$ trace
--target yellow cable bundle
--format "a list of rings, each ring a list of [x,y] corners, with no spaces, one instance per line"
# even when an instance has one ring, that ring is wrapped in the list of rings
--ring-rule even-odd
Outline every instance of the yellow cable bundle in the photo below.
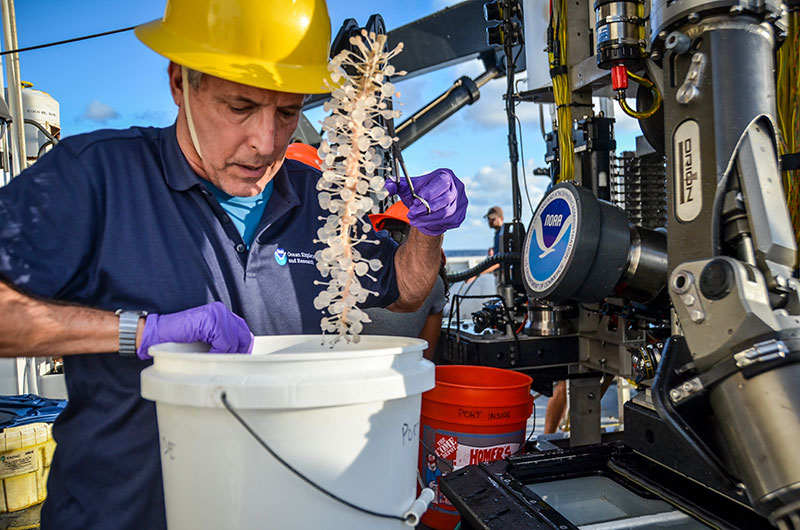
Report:
[[[781,154],[796,153],[800,150],[800,12],[789,13],[787,37],[777,54],[778,79],[777,83],[778,117],[781,136],[780,149]],[[800,186],[798,182],[800,178],[800,171],[784,171],[784,185],[788,207],[797,239],[800,241]]]
[[[572,134],[572,118],[571,95],[568,74],[566,70],[567,40],[566,22],[567,16],[567,4],[565,0],[553,0],[554,8],[553,12],[554,22],[554,33],[557,38],[558,54],[558,60],[552,50],[548,53],[555,101],[557,108],[558,134],[560,166],[558,182],[571,181],[574,177],[574,167],[573,156],[574,148]],[[552,74],[553,68],[558,73]]]

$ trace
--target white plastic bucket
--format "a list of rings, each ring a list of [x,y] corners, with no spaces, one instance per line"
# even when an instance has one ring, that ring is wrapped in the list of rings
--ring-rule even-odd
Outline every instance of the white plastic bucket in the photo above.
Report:
[[[141,373],[141,396],[156,401],[168,527],[172,530],[194,530],[206,528],[267,529],[408,529],[404,522],[365,514],[342,504],[313,488],[272,457],[222,405],[221,396],[224,391],[228,402],[277,455],[322,488],[358,506],[379,513],[403,516],[416,498],[416,474],[421,394],[435,386],[434,366],[422,358],[425,340],[397,337],[363,336],[359,344],[338,343],[332,350],[319,336],[257,336],[252,355],[208,354],[199,345],[165,344],[150,349],[155,363]]]

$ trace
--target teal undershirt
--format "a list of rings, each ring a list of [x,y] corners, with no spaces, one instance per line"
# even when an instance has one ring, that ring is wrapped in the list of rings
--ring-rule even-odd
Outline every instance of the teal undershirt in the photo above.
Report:
[[[273,181],[269,182],[261,193],[255,196],[245,197],[231,196],[205,180],[206,187],[215,197],[223,209],[227,213],[248,249],[254,239],[256,230],[273,191]]]

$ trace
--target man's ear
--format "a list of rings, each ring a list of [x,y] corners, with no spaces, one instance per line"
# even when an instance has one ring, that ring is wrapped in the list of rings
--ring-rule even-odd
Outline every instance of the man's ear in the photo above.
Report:
[[[168,68],[168,75],[170,83],[170,89],[175,105],[179,107],[183,104],[183,83],[181,66],[171,61],[170,62]]]

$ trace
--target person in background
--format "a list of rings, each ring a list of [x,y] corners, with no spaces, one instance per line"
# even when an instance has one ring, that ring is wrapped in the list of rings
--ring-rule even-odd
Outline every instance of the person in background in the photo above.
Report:
[[[497,254],[501,253],[502,238],[504,227],[504,220],[502,208],[499,206],[492,206],[484,216],[487,220],[488,226],[495,230],[494,235],[493,246],[488,249],[487,255],[491,257]],[[495,264],[484,270],[479,274],[468,279],[467,284],[477,279],[481,274],[494,273],[496,277],[496,286],[499,292],[499,275],[500,263]]]
[[[288,253],[315,253],[322,246],[314,242],[324,212],[318,201],[319,170],[284,157],[308,93],[324,93],[329,71],[330,21],[325,0],[168,0],[163,18],[136,27],[137,38],[168,60],[167,79],[177,110],[176,123],[166,128],[136,127],[125,130],[104,130],[66,138],[0,192],[0,356],[63,356],[69,402],[52,427],[57,445],[47,483],[48,497],[41,510],[41,530],[166,530],[166,519],[155,403],[141,398],[140,372],[151,364],[150,346],[166,342],[205,342],[217,353],[250,353],[255,335],[320,334],[320,314],[312,301],[324,287],[314,283],[320,276],[313,263],[287,260]],[[366,303],[409,313],[422,305],[436,280],[444,232],[462,224],[468,203],[463,184],[447,169],[412,178],[415,193],[429,203],[431,210],[415,199],[405,181],[385,185],[409,207],[410,234],[400,247],[384,233],[365,233],[373,243],[360,247],[363,257],[385,263],[364,286],[375,293]]]
[[[429,295],[423,304],[417,311],[409,313],[392,312],[381,308],[372,308],[365,310],[373,321],[364,324],[363,335],[385,335],[418,337],[427,341],[428,345],[424,352],[424,358],[432,360],[440,336],[443,311],[447,297],[446,278],[444,266],[444,253],[442,253],[442,263],[439,269],[439,275]],[[408,209],[401,201],[390,206],[383,214],[371,214],[369,218],[376,231],[386,231],[398,244],[402,244],[408,237],[411,228],[408,219]]]
[[[494,239],[493,246],[489,249],[488,254],[490,257],[501,252],[502,239],[504,228],[504,220],[503,211],[500,206],[492,206],[484,216],[487,220],[488,226],[494,230]],[[495,270],[496,266],[489,270]]]

